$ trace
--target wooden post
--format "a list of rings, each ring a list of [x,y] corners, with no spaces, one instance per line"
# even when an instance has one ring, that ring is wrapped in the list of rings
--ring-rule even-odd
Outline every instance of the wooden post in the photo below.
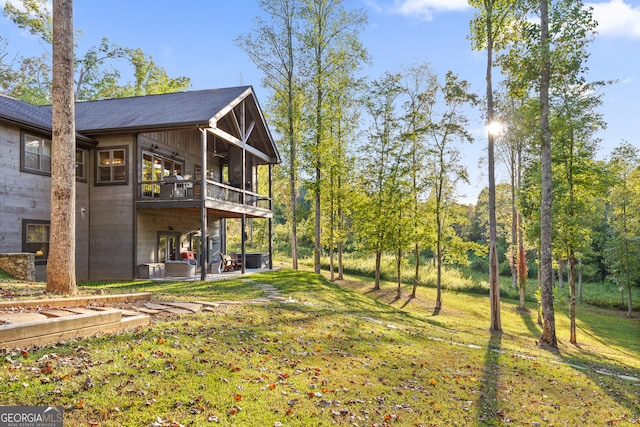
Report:
[[[201,279],[202,281],[206,280],[207,270],[208,248],[208,235],[207,231],[208,223],[208,217],[206,204],[207,196],[207,130],[201,128],[201,154],[202,158],[201,179],[201,249],[200,253]]]

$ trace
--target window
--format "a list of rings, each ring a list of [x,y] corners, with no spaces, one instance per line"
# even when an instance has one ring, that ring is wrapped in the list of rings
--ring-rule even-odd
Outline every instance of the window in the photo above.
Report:
[[[35,260],[35,264],[45,264],[47,259],[49,247],[50,227],[50,221],[34,220],[23,220],[23,252],[36,253]]]
[[[125,147],[120,148],[102,149],[97,151],[97,157],[96,184],[127,184],[127,174],[126,153],[127,151]]]
[[[45,138],[26,133],[22,133],[23,148],[22,165],[23,171],[50,176],[52,164],[52,144],[50,139]],[[75,155],[76,169],[76,178],[82,180],[86,180],[86,151],[78,148]]]
[[[44,138],[29,134],[23,133],[22,135],[23,149],[23,170],[35,173],[50,175],[51,171],[51,141]]]
[[[170,176],[183,176],[183,163],[175,161],[153,153],[144,151],[142,154],[142,193],[143,197],[160,197],[161,189],[161,185],[164,178]]]
[[[76,149],[76,179],[81,180],[86,180],[87,176],[86,175],[86,152],[80,149]]]

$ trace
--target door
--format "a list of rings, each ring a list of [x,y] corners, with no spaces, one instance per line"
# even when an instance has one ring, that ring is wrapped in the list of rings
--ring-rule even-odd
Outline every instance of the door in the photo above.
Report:
[[[179,255],[180,233],[166,233],[162,232],[158,234],[157,257],[157,262],[162,263],[168,260],[179,260],[178,255]]]

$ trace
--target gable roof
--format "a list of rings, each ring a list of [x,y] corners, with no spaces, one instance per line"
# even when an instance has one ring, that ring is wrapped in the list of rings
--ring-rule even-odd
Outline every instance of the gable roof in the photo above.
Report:
[[[0,119],[17,125],[23,127],[48,134],[52,134],[52,115],[50,106],[37,106],[21,100],[0,93]],[[81,134],[76,131],[76,138],[81,141],[95,144],[94,140]]]
[[[196,126],[208,126],[211,118],[248,91],[252,91],[251,85],[235,87],[132,97],[80,102],[76,103],[76,127],[78,131],[88,134],[122,131],[161,129]]]
[[[7,121],[23,126],[40,129],[40,130],[50,132],[52,127],[51,110],[31,104],[0,93],[0,118]]]

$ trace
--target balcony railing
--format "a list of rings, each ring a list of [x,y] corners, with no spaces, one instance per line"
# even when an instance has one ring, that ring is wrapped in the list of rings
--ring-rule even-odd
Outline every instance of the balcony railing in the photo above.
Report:
[[[144,181],[140,183],[139,196],[139,200],[144,201],[170,201],[201,200],[201,191],[202,185],[201,181],[185,180],[178,180],[174,181]],[[206,199],[265,209],[271,209],[271,201],[269,197],[264,196],[228,185],[210,180],[207,180],[206,191]]]

